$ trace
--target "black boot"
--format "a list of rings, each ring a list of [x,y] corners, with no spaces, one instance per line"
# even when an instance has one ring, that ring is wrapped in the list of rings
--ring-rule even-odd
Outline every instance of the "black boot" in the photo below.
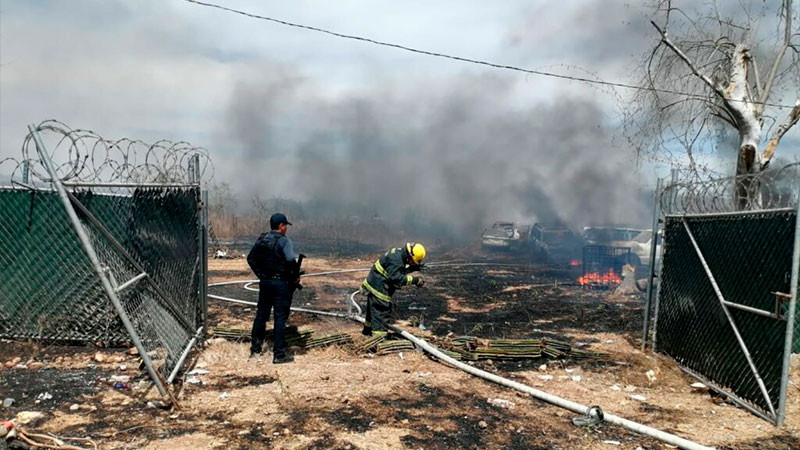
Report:
[[[250,354],[250,358],[253,358],[262,354],[263,342],[258,343],[256,342],[251,342]]]
[[[362,329],[362,335],[370,337],[372,336],[372,329],[369,327],[364,326]]]
[[[273,360],[273,364],[279,364],[290,363],[294,361],[294,359],[292,355],[286,354],[284,355],[278,356],[274,356]]]

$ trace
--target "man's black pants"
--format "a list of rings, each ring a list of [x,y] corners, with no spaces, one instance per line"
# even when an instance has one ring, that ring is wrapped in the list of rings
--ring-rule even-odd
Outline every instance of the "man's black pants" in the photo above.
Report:
[[[265,337],[266,325],[270,316],[270,310],[274,309],[274,338],[273,357],[279,358],[287,355],[287,347],[285,337],[285,327],[289,316],[293,293],[289,287],[288,282],[276,280],[261,280],[260,284],[259,297],[256,315],[253,324],[251,336],[251,352],[261,353]]]

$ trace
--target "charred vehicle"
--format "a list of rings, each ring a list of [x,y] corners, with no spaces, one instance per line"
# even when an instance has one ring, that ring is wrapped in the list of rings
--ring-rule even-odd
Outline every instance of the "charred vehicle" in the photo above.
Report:
[[[575,265],[579,264],[582,248],[584,244],[583,239],[579,236],[571,231],[566,225],[558,223],[554,224],[545,224],[537,223],[531,229],[529,238],[533,261],[546,262],[561,265]]]
[[[523,239],[523,234],[514,222],[498,221],[493,224],[491,228],[484,230],[481,237],[482,245],[484,249],[518,250],[522,247]]]
[[[650,254],[652,239],[652,230],[645,230],[633,228],[621,227],[610,227],[593,226],[584,228],[584,238],[587,244],[627,248],[631,250],[629,259],[626,263],[631,265],[638,269],[647,266],[650,260]],[[660,235],[657,243],[660,247]]]

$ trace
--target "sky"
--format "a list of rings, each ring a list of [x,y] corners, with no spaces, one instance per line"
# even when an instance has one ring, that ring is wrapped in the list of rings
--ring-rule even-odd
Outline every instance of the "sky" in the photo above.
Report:
[[[620,132],[619,104],[628,92],[430,57],[314,33],[174,0],[100,0],[46,1],[0,0],[0,159],[18,156],[27,124],[55,118],[72,127],[90,129],[109,139],[184,140],[209,149],[216,168],[214,182],[228,182],[242,200],[254,195],[371,205],[381,215],[392,209],[426,215],[438,220],[453,217],[470,222],[491,222],[492,217],[526,220],[559,218],[575,222],[623,217],[627,222],[642,218],[640,203],[604,208],[606,217],[591,217],[581,211],[612,201],[626,203],[632,192],[652,185],[663,169],[639,160]],[[218,0],[219,4],[257,14],[428,50],[528,68],[626,82],[657,36],[648,22],[652,11],[638,2],[620,1],[394,1],[278,2]],[[786,140],[800,142],[795,130]]]

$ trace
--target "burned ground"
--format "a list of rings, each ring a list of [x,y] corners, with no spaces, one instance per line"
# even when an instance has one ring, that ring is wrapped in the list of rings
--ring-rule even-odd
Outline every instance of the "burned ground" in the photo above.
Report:
[[[192,359],[192,367],[207,370],[192,385],[184,374],[175,386],[180,408],[161,409],[157,393],[138,370],[138,358],[122,349],[103,349],[3,342],[0,361],[7,362],[21,356],[16,368],[5,368],[0,375],[0,396],[16,398],[17,403],[4,414],[11,417],[24,410],[44,412],[44,417],[28,424],[31,429],[67,436],[89,436],[103,448],[295,448],[299,449],[474,448],[548,449],[565,448],[667,448],[664,444],[608,424],[593,428],[579,428],[570,423],[574,414],[459,372],[416,352],[378,356],[358,353],[349,347],[314,349],[298,355],[293,365],[272,366],[268,355],[248,360],[248,343],[212,338]],[[666,357],[639,351],[642,299],[579,289],[569,271],[522,264],[511,266],[430,267],[422,274],[430,281],[424,288],[404,290],[397,294],[395,315],[401,326],[434,342],[462,334],[491,338],[554,337],[609,355],[606,360],[569,360],[477,361],[474,365],[568,399],[601,406],[607,411],[719,448],[797,448],[800,413],[797,367],[793,372],[787,425],[779,429],[728,403],[721,403],[689,386],[693,382]],[[359,285],[363,272],[307,278],[293,305],[340,311],[346,309],[345,297]],[[253,306],[210,301],[210,326],[249,329],[254,311]],[[357,343],[363,341],[358,324],[328,317],[293,314],[290,322],[321,334],[346,331]],[[252,278],[243,259],[211,261],[213,281]],[[376,255],[369,254],[357,259],[310,258],[307,271],[367,267]],[[257,294],[236,285],[211,289],[214,294],[255,301]],[[115,374],[135,375],[131,390],[113,389],[108,379]],[[504,264],[518,264],[510,256],[492,254]],[[41,392],[49,392],[54,398],[35,402]],[[493,399],[503,399],[511,409],[489,403]],[[654,382],[645,375],[649,371],[656,375]]]

